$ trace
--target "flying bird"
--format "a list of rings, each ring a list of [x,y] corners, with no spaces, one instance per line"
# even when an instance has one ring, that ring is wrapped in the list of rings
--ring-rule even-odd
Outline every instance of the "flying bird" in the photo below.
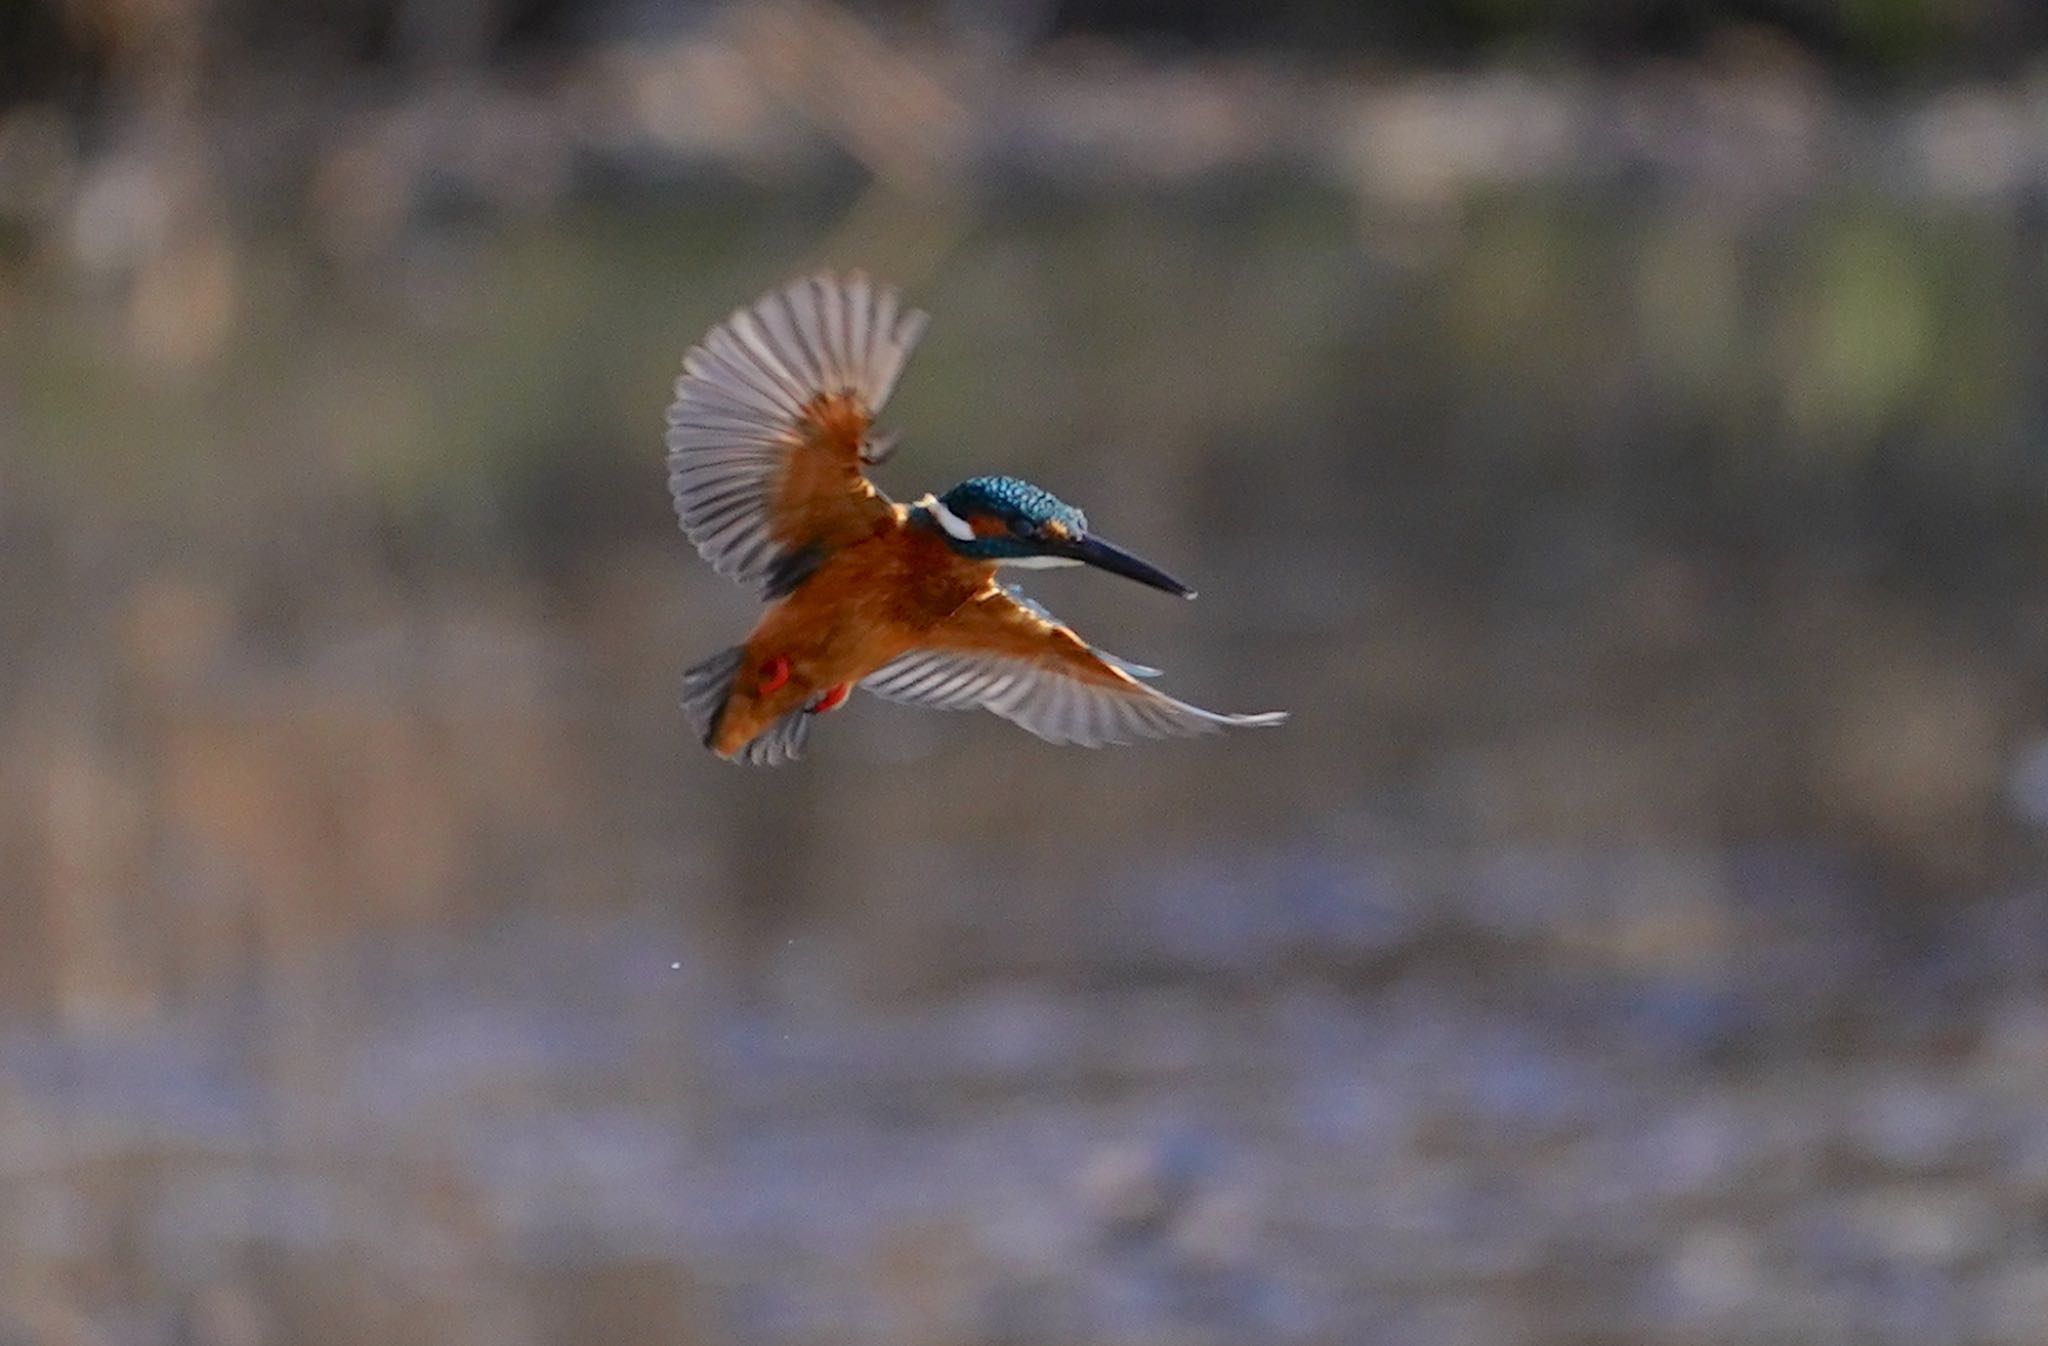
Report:
[[[770,606],[748,639],[687,671],[681,703],[691,725],[714,754],[753,764],[777,764],[798,757],[814,718],[842,706],[855,684],[885,698],[937,709],[985,708],[1048,741],[1092,746],[1280,723],[1285,713],[1238,715],[1213,713],[1159,692],[1144,682],[1158,672],[1100,651],[998,577],[999,569],[1088,564],[1178,596],[1195,597],[1183,582],[1092,533],[1084,514],[1036,486],[1008,476],[981,476],[907,504],[891,502],[865,475],[895,447],[875,424],[927,322],[925,313],[903,307],[898,292],[858,273],[801,278],[734,313],[686,354],[667,418],[669,485],[684,533],[719,573],[756,590]]]

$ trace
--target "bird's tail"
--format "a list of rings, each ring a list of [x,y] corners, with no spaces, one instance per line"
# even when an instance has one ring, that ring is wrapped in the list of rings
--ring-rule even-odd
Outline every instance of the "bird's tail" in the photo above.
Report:
[[[734,646],[720,652],[686,670],[682,683],[681,707],[691,728],[707,746],[715,734],[734,682],[744,660],[744,646]]]
[[[732,687],[745,658],[745,647],[737,646],[724,650],[684,672],[681,704],[686,720],[708,748],[716,738],[721,721],[731,697]],[[800,757],[812,718],[807,707],[789,712],[769,724],[731,755],[730,759],[752,765],[777,765]]]

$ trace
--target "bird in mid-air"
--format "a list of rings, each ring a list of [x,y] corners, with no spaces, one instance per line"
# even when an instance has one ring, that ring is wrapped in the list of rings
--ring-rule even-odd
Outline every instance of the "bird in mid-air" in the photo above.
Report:
[[[1051,742],[1091,745],[1281,722],[1285,713],[1234,715],[1209,712],[1146,686],[1154,671],[1095,649],[1039,606],[996,580],[998,568],[1089,564],[1190,599],[1194,591],[1149,563],[1092,535],[1083,514],[1035,486],[1010,477],[977,477],[909,504],[892,503],[864,475],[894,447],[874,425],[926,323],[924,313],[901,308],[898,292],[858,274],[800,278],[732,315],[687,353],[667,419],[668,480],[684,532],[716,570],[773,602],[748,639],[687,671],[682,707],[707,747],[723,758],[772,765],[798,757],[813,717],[839,707],[856,684],[884,698],[939,709],[986,708]]]

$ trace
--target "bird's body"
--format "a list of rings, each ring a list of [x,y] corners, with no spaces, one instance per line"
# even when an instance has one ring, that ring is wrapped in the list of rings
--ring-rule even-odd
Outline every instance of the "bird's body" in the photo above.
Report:
[[[734,688],[743,694],[727,706],[708,747],[730,757],[775,719],[857,682],[913,648],[934,627],[994,581],[995,565],[959,559],[939,538],[902,520],[907,511],[898,505],[895,518],[878,525],[873,535],[847,546],[825,559],[799,588],[770,606],[745,644],[746,657]],[[781,686],[764,695],[744,695],[745,690],[762,685],[761,670],[777,658],[786,659],[789,671]]]
[[[871,428],[923,326],[923,314],[900,312],[894,291],[855,276],[801,280],[733,315],[688,355],[669,416],[670,484],[685,531],[716,568],[774,600],[746,642],[694,667],[685,677],[683,704],[709,749],[729,759],[771,764],[797,756],[812,718],[841,705],[853,686],[934,708],[987,708],[1052,741],[1089,744],[1277,722],[1282,716],[1220,716],[1165,696],[1138,680],[1151,672],[1095,650],[1038,606],[996,583],[999,565],[1093,564],[1191,598],[1192,591],[1146,563],[1087,534],[1085,517],[1037,488],[1010,478],[977,478],[909,505],[890,503],[862,471],[887,453]]]

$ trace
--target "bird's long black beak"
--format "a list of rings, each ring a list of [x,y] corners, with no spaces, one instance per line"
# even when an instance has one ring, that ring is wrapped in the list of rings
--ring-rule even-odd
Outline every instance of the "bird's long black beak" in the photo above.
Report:
[[[1085,535],[1079,538],[1055,545],[1054,552],[1184,598],[1195,598],[1196,590],[1135,555],[1098,538]]]

